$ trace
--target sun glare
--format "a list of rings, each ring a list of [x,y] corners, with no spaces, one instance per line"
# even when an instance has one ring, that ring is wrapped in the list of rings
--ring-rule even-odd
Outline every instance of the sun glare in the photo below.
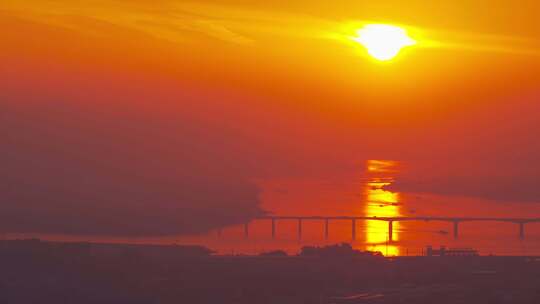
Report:
[[[357,36],[353,38],[356,41],[365,47],[369,55],[378,60],[385,61],[393,59],[399,53],[402,48],[416,44],[416,41],[409,37],[405,29],[396,26],[381,24],[368,24],[357,31]]]

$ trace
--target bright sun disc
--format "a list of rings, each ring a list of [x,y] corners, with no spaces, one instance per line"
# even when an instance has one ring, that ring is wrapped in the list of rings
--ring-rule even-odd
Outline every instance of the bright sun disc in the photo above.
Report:
[[[409,37],[404,29],[395,26],[380,24],[370,24],[365,26],[357,31],[357,36],[352,39],[363,45],[371,56],[379,60],[384,61],[392,59],[399,53],[402,48],[416,44],[416,41]]]

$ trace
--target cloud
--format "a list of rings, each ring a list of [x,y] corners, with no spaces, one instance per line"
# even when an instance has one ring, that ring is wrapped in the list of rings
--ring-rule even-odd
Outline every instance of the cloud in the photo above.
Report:
[[[540,164],[537,160],[540,149],[536,130],[540,111],[538,100],[540,93],[534,92],[524,93],[506,99],[504,103],[495,103],[479,112],[470,113],[462,116],[437,128],[433,128],[418,136],[409,145],[415,149],[415,157],[409,161],[410,165],[396,177],[396,182],[388,188],[395,191],[481,198],[501,202],[540,202],[540,188],[537,183],[540,178]]]
[[[235,133],[220,126],[196,119],[193,112],[163,110],[158,104],[151,104],[153,93],[144,93],[140,90],[123,91],[119,88],[107,91],[105,87],[80,86],[71,94],[61,90],[51,92],[39,91],[36,86],[32,93],[20,92],[2,96],[0,123],[2,138],[0,155],[0,232],[29,232],[98,235],[127,235],[131,236],[200,233],[215,228],[242,222],[263,213],[259,206],[259,189],[249,176],[246,163],[238,152]],[[187,102],[205,102],[201,96],[175,96]],[[93,93],[85,96],[77,95],[80,90]],[[134,103],[135,99],[144,100],[143,104]],[[53,80],[49,85],[57,87]]]
[[[524,201],[533,197],[535,188],[529,181],[537,180],[539,147],[536,133],[539,110],[533,107],[516,106],[515,100],[493,101],[492,96],[510,95],[538,85],[537,63],[525,59],[527,66],[482,55],[463,60],[463,55],[424,51],[382,70],[359,57],[354,48],[305,39],[326,38],[325,31],[339,30],[338,14],[326,19],[275,10],[248,9],[235,6],[198,4],[174,1],[75,1],[6,1],[0,22],[9,31],[2,31],[4,65],[0,74],[0,131],[3,135],[0,150],[0,229],[6,231],[31,231],[86,234],[158,235],[176,233],[193,233],[240,222],[261,213],[257,187],[252,179],[267,176],[330,176],[330,172],[359,172],[365,159],[393,159],[410,164],[412,169],[400,176],[396,185],[402,191],[433,192],[504,199],[521,190],[518,185],[526,180],[528,195],[520,196]],[[538,104],[536,97],[525,101],[524,105]],[[484,110],[493,108],[491,116],[481,117]],[[244,46],[261,43],[257,50]],[[502,103],[509,105],[507,109],[495,106]],[[507,175],[498,179],[493,173]],[[192,41],[203,41],[193,47]]]
[[[476,176],[472,173],[473,176],[450,176],[435,178],[431,177],[417,178],[405,178],[399,179],[393,184],[385,188],[391,191],[418,193],[426,193],[447,196],[472,197],[501,202],[517,202],[540,203],[540,190],[537,183],[538,176],[507,176],[503,177],[487,176]]]
[[[306,15],[246,8],[239,6],[189,2],[167,1],[149,4],[137,2],[129,2],[91,1],[79,2],[75,5],[70,2],[49,1],[31,2],[9,1],[3,5],[4,13],[10,15],[38,22],[61,27],[93,35],[107,35],[108,31],[102,25],[133,30],[156,38],[178,43],[184,43],[191,40],[194,33],[198,36],[193,40],[198,40],[203,36],[210,37],[214,39],[237,44],[249,45],[270,35],[309,38],[322,38],[325,32],[334,27],[338,23]]]

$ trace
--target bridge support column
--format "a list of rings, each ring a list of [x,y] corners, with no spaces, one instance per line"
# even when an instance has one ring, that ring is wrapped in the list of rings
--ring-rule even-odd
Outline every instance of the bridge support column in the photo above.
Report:
[[[298,219],[298,241],[301,241],[302,237],[302,219]]]
[[[324,221],[324,234],[325,240],[328,240],[329,236],[329,220],[327,217]]]
[[[459,225],[459,221],[454,221],[453,224],[454,228],[453,226],[453,234],[455,239],[457,239],[459,236],[459,230],[458,232]]]
[[[273,217],[271,220],[271,229],[272,239],[275,239],[276,225],[276,221]]]
[[[525,231],[524,227],[525,223],[524,222],[520,222],[519,225],[519,235],[520,239],[524,239],[525,235]]]
[[[388,222],[388,239],[391,243],[393,240],[393,222],[394,221],[390,220]]]
[[[248,238],[249,236],[249,223],[245,223],[244,226],[244,234],[245,238]]]
[[[352,241],[356,241],[356,220],[354,219],[352,219],[352,224],[351,222],[352,228],[351,226]]]
[[[217,231],[217,234],[218,238],[221,238],[222,234],[222,230],[220,227]]]

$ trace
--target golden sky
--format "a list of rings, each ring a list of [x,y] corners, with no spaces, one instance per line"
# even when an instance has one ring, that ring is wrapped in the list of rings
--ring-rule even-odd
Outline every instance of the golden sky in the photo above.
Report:
[[[538,5],[531,1],[517,5],[508,1],[448,1],[441,3],[426,1],[408,1],[406,5],[399,1],[346,1],[335,3],[298,1],[280,4],[249,1],[77,1],[8,1],[2,4],[5,52],[11,62],[33,60],[77,67],[81,71],[97,68],[117,73],[139,73],[149,78],[166,77],[172,80],[204,87],[233,89],[271,99],[302,111],[324,111],[327,117],[342,120],[344,114],[364,107],[378,109],[398,121],[403,110],[417,110],[427,116],[443,109],[481,104],[487,100],[535,87],[538,82],[537,67],[540,60],[537,17]],[[382,65],[367,59],[364,50],[349,39],[359,25],[368,22],[376,22],[404,25],[420,43],[390,64]],[[449,91],[454,97],[448,101]]]
[[[536,1],[293,1],[132,1],[4,0],[0,5],[0,96],[4,110],[4,130],[10,129],[11,144],[4,154],[29,156],[36,163],[53,162],[46,153],[59,150],[76,160],[84,159],[83,173],[95,163],[108,163],[95,178],[117,166],[128,177],[134,164],[153,174],[157,180],[175,180],[175,174],[193,165],[198,173],[230,179],[231,174],[242,181],[266,176],[347,170],[372,158],[414,162],[411,179],[427,168],[433,176],[455,176],[464,170],[484,177],[493,175],[493,164],[504,166],[505,182],[515,176],[536,176],[540,165],[535,160],[540,150],[536,136],[540,93],[540,4]],[[363,24],[386,23],[403,27],[418,44],[405,49],[393,60],[381,63],[368,56],[363,48],[351,39]],[[15,172],[25,172],[29,163],[20,158],[9,167]],[[454,187],[461,179],[453,178]]]

